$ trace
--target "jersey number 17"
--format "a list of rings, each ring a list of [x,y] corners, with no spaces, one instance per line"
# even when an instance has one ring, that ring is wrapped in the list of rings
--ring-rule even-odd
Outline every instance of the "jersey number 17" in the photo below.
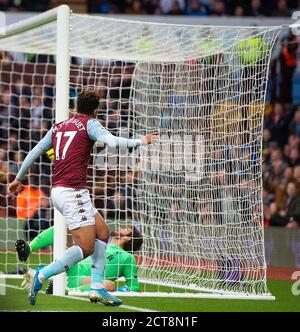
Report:
[[[65,159],[67,151],[71,144],[71,143],[75,137],[75,136],[77,133],[77,131],[67,131],[65,132],[57,132],[56,135],[57,140],[56,144],[55,153],[56,160]],[[62,137],[68,137],[68,138],[63,148],[61,159],[59,154],[61,142]]]

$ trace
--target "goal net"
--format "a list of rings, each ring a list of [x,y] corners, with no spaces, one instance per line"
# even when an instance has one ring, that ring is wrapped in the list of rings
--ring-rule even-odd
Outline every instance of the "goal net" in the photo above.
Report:
[[[261,158],[262,124],[271,50],[281,27],[188,26],[137,22],[73,14],[70,19],[69,46],[67,40],[65,46],[70,53],[69,88],[68,100],[70,115],[74,114],[77,94],[82,88],[94,88],[102,96],[97,118],[115,135],[130,138],[158,131],[159,137],[155,144],[132,150],[116,150],[95,145],[89,169],[88,182],[94,204],[112,229],[134,226],[143,233],[144,242],[140,251],[135,253],[141,294],[168,293],[179,295],[203,292],[233,296],[271,298],[266,283],[266,265],[264,253]],[[6,196],[6,186],[14,177],[22,161],[28,152],[43,136],[55,121],[55,114],[60,113],[60,105],[54,106],[58,90],[55,85],[58,65],[57,32],[57,21],[44,15],[36,24],[23,23],[22,28],[10,29],[8,34],[1,37],[0,60],[0,152],[1,156],[0,165],[0,270],[7,274],[21,269],[49,263],[52,259],[52,244],[32,253],[26,263],[18,263],[15,254],[14,243],[17,238],[30,240],[53,223],[53,210],[50,199],[52,164],[45,153],[30,170],[19,199],[15,201]]]

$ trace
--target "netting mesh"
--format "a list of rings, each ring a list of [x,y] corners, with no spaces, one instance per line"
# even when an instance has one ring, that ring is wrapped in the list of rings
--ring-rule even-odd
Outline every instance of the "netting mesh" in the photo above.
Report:
[[[156,290],[163,290],[162,286],[179,286],[201,290],[226,291],[261,294],[268,292],[266,285],[262,219],[261,154],[262,122],[270,56],[279,28],[254,28],[177,26],[120,21],[72,14],[71,25],[70,115],[74,113],[77,93],[83,88],[89,87],[97,90],[101,97],[98,119],[115,135],[125,137],[138,137],[152,131],[159,131],[160,135],[156,144],[130,151],[108,149],[96,144],[89,170],[88,183],[95,207],[102,213],[112,228],[136,225],[144,235],[142,250],[136,255],[140,280],[157,284]],[[51,163],[45,155],[35,163],[28,176],[30,186],[26,195],[35,195],[33,199],[16,202],[8,198],[5,193],[6,183],[13,178],[23,158],[53,124],[55,114],[59,109],[54,110],[55,90],[55,22],[44,26],[1,40],[0,65],[1,95],[0,99],[1,163],[1,217],[0,240],[1,258],[0,271],[10,272],[15,268],[16,262],[13,246],[16,238],[25,236],[29,239],[51,224],[53,214],[49,197],[51,182]],[[31,255],[28,266],[48,262],[51,258],[51,250]],[[20,204],[25,208],[22,216]],[[141,290],[148,290],[145,283]]]
[[[141,180],[138,185],[140,195],[137,200],[144,230],[148,235],[144,248],[150,248],[143,256],[150,258],[140,273],[146,278],[161,280],[157,267],[162,270],[163,280],[170,283],[185,283],[211,289],[223,287],[238,291],[260,292],[264,290],[264,259],[261,198],[261,172],[260,163],[261,121],[263,113],[264,92],[266,81],[260,82],[260,77],[266,77],[267,66],[262,67],[262,71],[253,73],[254,86],[250,90],[236,79],[239,63],[236,58],[236,64],[223,53],[210,58],[207,64],[205,59],[186,64],[137,64],[132,85],[132,109],[134,116],[135,132],[141,134],[160,128],[160,140],[158,145],[141,149]],[[214,63],[218,58],[218,66]]]

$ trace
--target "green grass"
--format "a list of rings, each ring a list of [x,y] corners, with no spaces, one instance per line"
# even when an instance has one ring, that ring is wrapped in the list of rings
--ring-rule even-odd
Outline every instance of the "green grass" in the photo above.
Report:
[[[37,300],[37,304],[34,306],[29,305],[27,298],[27,294],[24,290],[14,289],[7,287],[6,290],[6,295],[0,297],[0,311],[55,311],[72,312],[76,311],[85,312],[109,312],[111,308],[98,304],[92,304],[87,301],[83,301],[71,299],[47,295],[39,294]],[[114,308],[114,311],[118,312],[125,311],[130,311],[125,309],[119,308]],[[9,281],[8,284],[12,285],[17,283]]]
[[[293,296],[291,292],[292,282],[270,280],[267,285],[272,294],[276,296],[276,301],[238,300],[228,300],[222,299],[218,300],[210,299],[171,298],[127,297],[122,298],[125,306],[117,308],[111,308],[98,304],[96,305],[82,300],[49,296],[43,294],[39,294],[36,306],[30,306],[27,301],[27,293],[23,290],[7,287],[6,290],[6,295],[0,295],[0,311],[10,310],[17,311],[94,311],[98,312],[107,311],[112,312],[139,310],[129,307],[144,308],[157,311],[172,312],[210,312],[225,311],[229,312],[248,311],[255,311],[262,312],[273,311],[300,312],[300,296]],[[6,273],[14,270],[16,266],[17,262],[15,253],[0,253],[0,270]],[[51,262],[52,256],[48,254],[30,255],[29,261],[25,264],[19,263],[20,266],[29,267],[34,267],[42,263],[47,264]],[[21,280],[8,279],[6,284],[16,287],[20,286]],[[147,291],[155,291],[155,286],[147,285]],[[170,291],[165,287],[160,287],[160,291]],[[177,291],[182,293],[182,290]]]
[[[268,284],[272,294],[276,296],[276,301],[240,300],[231,300],[197,299],[155,298],[139,298],[123,297],[124,306],[116,308],[106,307],[100,304],[92,304],[87,301],[78,300],[65,297],[64,298],[41,294],[39,294],[36,306],[30,306],[27,301],[26,292],[18,289],[6,288],[6,295],[0,296],[0,311],[12,310],[17,311],[92,311],[101,312],[138,311],[138,308],[144,308],[156,311],[171,312],[216,312],[220,311],[233,312],[262,312],[273,311],[300,312],[300,296],[293,296],[291,293],[291,282],[270,280]],[[8,285],[18,286],[21,280],[7,280]]]
[[[34,268],[41,264],[47,265],[51,263],[53,259],[52,255],[43,253],[35,254],[31,254],[28,259],[26,263],[18,262],[15,252],[11,252],[3,253],[5,252],[0,252],[0,271],[6,273],[10,273],[15,269],[17,265],[20,267],[29,268],[27,267]]]

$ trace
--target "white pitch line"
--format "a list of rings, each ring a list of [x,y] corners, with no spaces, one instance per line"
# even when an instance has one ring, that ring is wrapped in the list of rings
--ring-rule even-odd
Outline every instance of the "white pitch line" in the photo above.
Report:
[[[147,312],[160,312],[158,311],[146,308],[143,308],[131,306],[126,305],[122,305],[118,307],[123,308],[136,311]],[[73,296],[68,296],[65,298],[69,298],[77,300],[85,301],[89,301],[89,299],[85,298],[80,298]]]
[[[125,305],[121,305],[120,308],[122,308],[135,311],[146,312],[159,312],[159,311],[146,308],[137,307]],[[85,298],[83,298],[72,296],[58,296],[60,297],[74,299],[76,300],[89,302],[89,299]],[[25,290],[22,288],[17,286],[11,285],[6,285],[6,287],[19,290]],[[45,294],[45,292],[44,291],[40,291],[40,293]],[[23,310],[26,311],[28,310]],[[20,311],[22,311],[21,309]],[[29,309],[28,311],[30,311]]]
[[[32,312],[32,310],[0,310],[0,312]],[[40,310],[34,310],[34,312],[65,312],[67,311],[54,310],[50,311]]]

